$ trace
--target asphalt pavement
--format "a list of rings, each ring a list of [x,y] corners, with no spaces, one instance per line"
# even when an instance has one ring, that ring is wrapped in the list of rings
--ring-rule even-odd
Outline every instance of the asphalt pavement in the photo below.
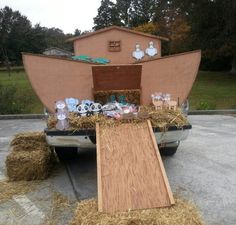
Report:
[[[236,117],[232,116],[214,115],[193,115],[188,117],[193,127],[191,132],[187,140],[181,143],[177,152],[173,157],[163,157],[164,164],[171,187],[173,192],[193,202],[197,205],[207,225],[236,225],[236,131]],[[40,192],[28,194],[32,202],[34,202],[46,216],[51,200],[51,193],[56,191],[73,200],[95,197],[97,192],[96,183],[96,149],[78,149],[78,157],[72,160],[62,162],[59,166],[57,174],[42,183],[43,187]],[[45,127],[45,121],[38,119],[32,120],[0,120],[0,180],[5,179],[4,175],[5,171],[5,158],[9,151],[9,143],[13,135],[19,132],[41,130]],[[16,220],[12,214],[9,214],[9,208],[17,204],[17,202],[11,201],[0,205],[0,225],[13,224],[12,221]],[[32,215],[28,214],[24,218],[23,225],[34,224],[43,224],[43,220],[31,220]],[[64,213],[65,221],[61,220],[56,224],[67,224],[72,215],[70,211]],[[37,199],[41,196],[43,199],[40,204]]]
[[[52,174],[49,178],[39,183],[36,189],[26,194],[14,195],[13,198],[8,201],[2,203],[0,198],[0,225],[47,225],[51,224],[58,225],[64,225],[69,224],[73,216],[77,201],[73,188],[65,167],[63,163],[56,165]],[[4,181],[8,178],[4,175],[6,174],[5,161],[6,157],[10,150],[9,144],[14,135],[20,132],[42,131],[45,127],[45,121],[38,119],[29,119],[25,120],[0,120],[0,186],[2,181]],[[60,196],[60,199],[65,199],[65,203],[71,203],[61,209],[57,209],[55,204],[57,200],[55,196]]]

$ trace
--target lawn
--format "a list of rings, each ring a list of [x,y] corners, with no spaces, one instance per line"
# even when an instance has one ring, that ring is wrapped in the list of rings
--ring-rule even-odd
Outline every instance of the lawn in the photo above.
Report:
[[[236,109],[236,74],[230,74],[226,72],[218,72],[200,71],[194,84],[189,98],[190,104],[190,110],[201,109]]]
[[[17,105],[13,108],[16,109],[19,113],[43,113],[43,106],[34,92],[30,84],[24,71],[25,70],[21,70],[19,71],[15,71],[11,72],[11,76],[8,76],[8,73],[4,71],[0,71],[0,88],[2,85],[2,87],[10,89],[7,93],[5,89],[4,96],[7,100],[4,99],[1,101],[1,98],[3,98],[3,95],[1,91],[3,91],[1,88],[0,92],[1,94],[0,99],[0,103],[2,102],[3,105],[4,100],[5,100],[5,107],[9,107],[9,110],[14,107],[10,107],[10,104]],[[3,114],[1,108],[0,110],[0,114]],[[10,103],[10,99],[13,101]]]
[[[190,102],[190,110],[201,109],[236,109],[236,75],[229,74],[225,72],[212,72],[200,71],[195,82],[189,98]],[[16,91],[13,97],[14,104],[21,106],[20,113],[43,113],[43,106],[40,102],[38,98],[35,94],[26,76],[25,72],[22,70],[12,72],[11,76],[8,76],[7,72],[3,71],[0,71],[0,85],[4,87],[15,87]],[[2,93],[0,97],[2,99]]]

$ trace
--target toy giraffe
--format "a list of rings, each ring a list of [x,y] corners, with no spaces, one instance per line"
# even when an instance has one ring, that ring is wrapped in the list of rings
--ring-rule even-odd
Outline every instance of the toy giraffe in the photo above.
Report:
[[[175,101],[168,101],[167,100],[166,105],[169,110],[173,109],[171,110],[176,110],[177,106],[177,102]]]
[[[163,105],[163,101],[153,98],[152,97],[152,102],[155,107],[156,110],[161,109],[162,109]]]

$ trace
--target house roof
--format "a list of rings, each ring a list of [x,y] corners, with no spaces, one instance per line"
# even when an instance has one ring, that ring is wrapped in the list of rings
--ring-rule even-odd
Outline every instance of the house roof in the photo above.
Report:
[[[44,52],[47,51],[54,50],[55,49],[59,51],[72,54],[73,53],[67,50],[56,47],[50,47],[46,49],[45,48]]]
[[[105,28],[97,30],[97,31],[92,32],[82,35],[73,37],[66,40],[66,42],[73,42],[77,40],[85,38],[98,34],[109,31],[114,29],[131,33],[152,38],[156,39],[161,40],[169,41],[169,39],[165,37],[158,36],[150,34],[137,31],[129,29],[124,27],[115,26],[112,26]]]

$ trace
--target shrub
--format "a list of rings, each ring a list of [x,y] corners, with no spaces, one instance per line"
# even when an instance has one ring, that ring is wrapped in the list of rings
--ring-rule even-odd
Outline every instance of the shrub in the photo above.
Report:
[[[196,109],[199,110],[214,110],[216,108],[214,104],[210,104],[209,102],[205,101],[199,101],[201,102],[197,105]]]
[[[9,86],[2,86],[0,83],[0,114],[16,114],[23,113],[28,105],[28,104],[32,102],[32,98],[26,94],[27,93],[21,92],[19,95],[19,92],[16,87],[17,86],[11,85],[13,86],[7,85]]]

